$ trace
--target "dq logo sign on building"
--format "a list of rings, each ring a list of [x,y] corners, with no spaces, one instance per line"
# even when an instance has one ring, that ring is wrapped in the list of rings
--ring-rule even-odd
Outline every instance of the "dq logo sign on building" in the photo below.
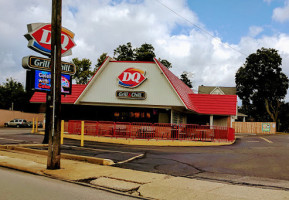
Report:
[[[25,36],[28,41],[29,39],[28,47],[44,55],[49,56],[50,56],[51,52],[51,24],[39,23],[32,23],[34,24],[29,24],[27,25],[28,31],[29,32],[23,36]],[[67,56],[72,54],[70,49],[77,45],[74,42],[73,37],[74,39],[74,34],[70,31],[67,29],[62,27],[61,34],[61,49],[62,47],[61,55],[63,56]]]
[[[119,81],[119,85],[124,87],[133,88],[137,87],[143,83],[146,79],[145,75],[145,71],[144,71],[137,69],[133,68],[129,68],[124,71],[118,76]]]

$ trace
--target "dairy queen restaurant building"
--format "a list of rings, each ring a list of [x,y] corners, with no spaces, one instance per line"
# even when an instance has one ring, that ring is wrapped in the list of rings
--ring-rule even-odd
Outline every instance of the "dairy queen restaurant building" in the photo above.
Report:
[[[152,62],[126,61],[116,61],[109,57],[107,57],[103,64],[96,72],[88,84],[84,85],[73,84],[71,95],[62,96],[62,117],[65,121],[74,120],[79,120],[103,122],[132,123],[169,124],[181,125],[182,124],[194,124],[211,126],[232,127],[232,123],[236,117],[237,113],[237,95],[196,94],[176,76],[156,59]],[[36,91],[29,102],[40,104],[43,109],[46,99],[46,93]]]

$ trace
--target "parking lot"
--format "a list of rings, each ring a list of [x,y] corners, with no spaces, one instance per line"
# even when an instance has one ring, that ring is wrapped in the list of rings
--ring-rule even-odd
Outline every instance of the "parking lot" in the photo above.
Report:
[[[238,134],[235,144],[229,146],[207,147],[166,147],[144,146],[134,146],[104,143],[92,142],[85,141],[85,148],[80,147],[80,141],[65,139],[62,148],[62,152],[64,152],[82,155],[112,159],[118,167],[151,172],[187,177],[206,179],[214,179],[222,181],[234,181],[248,176],[250,180],[258,178],[258,180],[270,180],[266,182],[272,182],[272,180],[285,181],[289,181],[289,134],[279,135],[244,135]],[[31,129],[21,128],[0,128],[0,144],[7,144],[30,143],[42,143],[43,135],[30,134]]]

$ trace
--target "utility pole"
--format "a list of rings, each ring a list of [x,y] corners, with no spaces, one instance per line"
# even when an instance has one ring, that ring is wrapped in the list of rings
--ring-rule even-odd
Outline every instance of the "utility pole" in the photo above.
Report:
[[[62,5],[62,0],[52,0],[52,5],[51,36],[51,99],[48,103],[49,103],[50,113],[50,122],[51,126],[49,128],[49,143],[48,150],[47,169],[60,169],[60,142],[61,120],[61,70],[61,21],[62,15],[61,11]]]

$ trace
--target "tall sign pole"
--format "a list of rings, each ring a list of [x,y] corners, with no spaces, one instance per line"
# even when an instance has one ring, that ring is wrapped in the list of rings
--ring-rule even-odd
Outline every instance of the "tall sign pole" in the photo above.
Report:
[[[51,115],[50,122],[51,124],[49,132],[48,160],[47,161],[47,169],[60,169],[60,142],[61,120],[61,115],[60,117],[61,111],[61,23],[62,15],[61,11],[62,5],[62,0],[52,0],[52,9],[51,32],[51,98],[49,102],[49,106]]]

